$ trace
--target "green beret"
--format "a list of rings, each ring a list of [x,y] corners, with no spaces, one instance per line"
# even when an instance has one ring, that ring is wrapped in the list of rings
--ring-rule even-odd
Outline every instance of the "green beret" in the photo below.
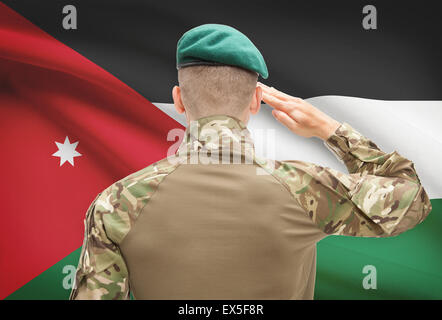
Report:
[[[215,24],[204,24],[188,31],[178,40],[176,57],[177,61],[177,69],[188,66],[195,65],[230,65],[239,67],[256,72],[265,80],[268,76],[268,72],[266,64],[263,57],[260,52],[250,40],[244,34],[233,28],[225,25]]]

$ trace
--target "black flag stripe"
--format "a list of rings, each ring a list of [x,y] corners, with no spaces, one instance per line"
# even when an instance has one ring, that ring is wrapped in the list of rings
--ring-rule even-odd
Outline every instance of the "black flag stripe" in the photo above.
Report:
[[[442,6],[440,1],[407,2],[401,1],[277,1],[260,1],[242,2],[226,0],[222,1],[159,1],[111,0],[41,1],[5,0],[6,4],[57,39],[69,46],[113,74],[151,101],[171,102],[171,88],[176,82],[175,55],[176,42],[183,33],[190,28],[203,23],[221,23],[234,26],[251,38],[262,52],[267,62],[270,75],[267,83],[288,92],[304,98],[323,95],[343,95],[376,99],[409,100],[440,100],[442,96],[440,88],[442,64],[441,19]],[[64,30],[62,26],[62,7],[68,4],[75,5],[78,13],[78,30]],[[377,30],[365,30],[362,26],[362,8],[369,3],[377,8]]]

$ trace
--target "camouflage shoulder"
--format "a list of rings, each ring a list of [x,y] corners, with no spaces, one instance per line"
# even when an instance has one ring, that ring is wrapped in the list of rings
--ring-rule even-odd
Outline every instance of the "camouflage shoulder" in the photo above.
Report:
[[[348,178],[348,175],[336,170],[305,161],[297,160],[285,160],[283,161],[267,159],[255,157],[256,162],[260,165],[260,167],[270,174],[271,174],[287,187],[292,194],[298,194],[314,179],[316,184],[321,183],[334,186],[339,182],[336,178],[348,188],[354,187],[354,181]]]
[[[302,178],[303,174],[310,172],[315,171],[318,166],[312,163],[294,160],[290,160],[284,161],[269,159],[255,156],[255,161],[259,166],[263,173],[261,174],[270,174],[280,182],[292,195],[296,195],[305,185],[306,180]]]
[[[172,172],[179,166],[181,162],[175,159],[165,158],[146,167],[123,178],[111,185],[102,192],[99,195],[95,201],[96,211],[100,216],[106,228],[106,233],[111,240],[118,244],[122,241],[131,228],[142,209],[148,202],[164,178]]]
[[[274,173],[283,180],[289,183],[292,193],[296,194],[300,194],[310,183],[319,184],[330,187],[333,190],[339,192],[338,183],[343,184],[341,185],[348,189],[353,189],[355,186],[355,181],[352,176],[331,168],[322,166],[311,162],[296,160],[278,161],[278,166]],[[345,194],[345,189],[341,191]]]
[[[276,161],[272,173],[273,176],[281,182],[286,188],[314,223],[326,234],[338,234],[343,231],[341,223],[348,229],[354,228],[355,220],[351,225],[349,220],[343,224],[341,220],[344,212],[346,217],[350,216],[352,209],[351,202],[346,200],[347,189],[354,189],[355,185],[355,180],[350,176],[333,169],[308,162],[297,160],[291,160],[289,161]],[[339,217],[334,214],[330,214],[330,205],[334,208],[334,213],[338,213]],[[372,228],[372,223],[367,222],[364,228]],[[379,230],[368,230],[367,233],[372,232],[377,233]]]

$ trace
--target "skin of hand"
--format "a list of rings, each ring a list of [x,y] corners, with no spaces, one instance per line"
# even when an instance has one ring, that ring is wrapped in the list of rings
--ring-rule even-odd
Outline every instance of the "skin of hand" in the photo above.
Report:
[[[304,137],[317,137],[323,140],[327,140],[341,124],[312,105],[301,98],[291,96],[275,89],[258,82],[258,86],[262,88],[262,100],[273,108],[272,113],[273,116],[290,130],[294,133]]]

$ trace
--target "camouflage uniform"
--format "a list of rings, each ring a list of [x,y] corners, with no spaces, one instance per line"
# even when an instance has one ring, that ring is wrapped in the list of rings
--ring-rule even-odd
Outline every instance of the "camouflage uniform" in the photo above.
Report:
[[[348,168],[349,174],[303,161],[275,161],[260,158],[254,154],[253,142],[244,124],[235,118],[220,115],[202,118],[188,127],[178,152],[116,182],[98,195],[87,211],[84,242],[71,299],[128,299],[130,290],[140,299],[312,299],[314,290],[316,251],[316,243],[328,235],[341,235],[365,237],[384,237],[395,236],[414,227],[425,219],[431,210],[430,201],[419,180],[412,162],[395,152],[385,153],[345,122],[324,143]]]

